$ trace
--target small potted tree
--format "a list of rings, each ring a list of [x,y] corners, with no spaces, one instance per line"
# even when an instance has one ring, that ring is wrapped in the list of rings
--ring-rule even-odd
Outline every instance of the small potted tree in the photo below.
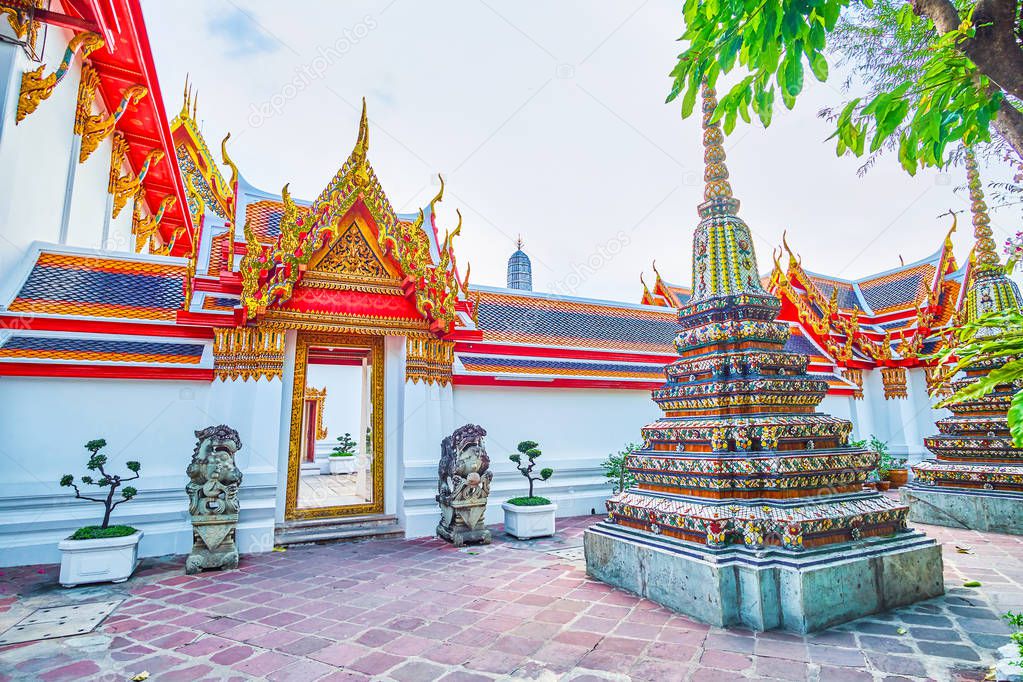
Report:
[[[356,469],[356,460],[355,453],[356,443],[350,433],[346,433],[342,436],[337,437],[338,444],[334,448],[329,457],[329,470],[331,474],[346,474],[353,473]]]
[[[897,457],[890,453],[887,442],[881,440],[875,436],[871,436],[869,448],[880,455],[879,464],[879,472],[883,473],[882,478],[888,481],[892,490],[900,487],[908,482],[908,471],[905,458]]]
[[[528,480],[528,496],[513,498],[502,504],[505,520],[505,529],[507,533],[519,539],[527,539],[553,535],[555,531],[555,513],[558,506],[546,498],[534,495],[534,485],[537,480],[549,480],[554,473],[552,468],[544,468],[535,474],[536,460],[541,454],[535,441],[523,441],[517,447],[518,453],[510,455],[509,459],[515,463],[518,470]]]
[[[110,518],[114,508],[135,497],[138,491],[132,486],[121,486],[125,483],[139,478],[140,462],[128,461],[125,467],[135,475],[124,477],[106,472],[107,457],[99,451],[108,444],[102,438],[85,443],[85,447],[90,454],[86,469],[99,474],[82,476],[80,482],[107,490],[105,496],[95,497],[83,494],[72,475],[66,474],[60,479],[60,486],[74,488],[76,498],[104,504],[105,511],[101,524],[79,528],[74,534],[59,543],[58,547],[61,552],[60,584],[66,587],[95,582],[124,582],[134,571],[138,563],[138,544],[144,533],[128,525],[110,525]],[[114,498],[120,488],[120,499]]]

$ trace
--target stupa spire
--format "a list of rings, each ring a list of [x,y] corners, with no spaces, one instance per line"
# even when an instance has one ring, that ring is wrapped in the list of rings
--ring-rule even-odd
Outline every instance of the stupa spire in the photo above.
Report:
[[[702,92],[704,162],[705,162],[704,182],[705,180],[704,201],[698,208],[699,215],[703,218],[715,215],[737,215],[740,203],[733,195],[728,179],[729,175],[725,162],[726,156],[723,145],[724,137],[719,121],[711,121],[718,104],[715,89],[705,85]]]
[[[693,251],[693,292],[690,304],[712,298],[746,295],[769,296],[760,282],[756,257],[750,230],[743,220],[737,216],[740,202],[733,197],[725,164],[724,139],[720,124],[712,120],[717,104],[714,88],[703,86],[703,136],[705,168],[704,201],[697,207],[701,219],[694,234]]]
[[[1000,266],[1000,262],[991,227],[976,158],[972,148],[966,147],[966,160],[967,182],[971,204],[975,244],[973,253],[976,265],[983,269]]]

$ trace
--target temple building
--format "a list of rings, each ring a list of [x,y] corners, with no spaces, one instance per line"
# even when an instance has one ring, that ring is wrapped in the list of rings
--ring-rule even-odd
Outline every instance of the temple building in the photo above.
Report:
[[[2,6],[0,57],[0,208],[5,224],[0,246],[0,425],[7,464],[0,485],[0,566],[57,561],[57,542],[95,519],[96,509],[58,486],[64,474],[81,474],[87,460],[84,442],[103,437],[113,466],[131,459],[142,463],[136,498],[115,510],[115,521],[142,528],[141,555],[184,554],[193,546],[184,476],[200,429],[223,424],[237,431],[243,445],[235,459],[243,475],[237,543],[242,555],[305,540],[432,535],[437,527],[437,467],[442,440],[467,422],[486,429],[493,473],[487,522],[501,521],[500,502],[522,494],[522,478],[506,457],[521,440],[538,440],[556,476],[536,488],[567,516],[602,512],[610,491],[600,462],[638,437],[636,426],[657,419],[649,393],[664,386],[665,367],[679,360],[674,344],[688,293],[659,279],[639,304],[559,295],[535,290],[529,258],[520,242],[508,262],[506,287],[471,283],[469,264],[457,258],[461,219],[439,220],[444,191],[408,213],[396,211],[372,162],[372,106],[336,118],[353,145],[333,151],[338,171],[307,197],[293,196],[285,167],[271,189],[255,187],[231,157],[240,141],[226,130],[203,132],[194,84],[159,83],[139,0],[39,0],[33,11]],[[922,457],[922,428],[947,412],[930,410],[921,356],[948,322],[947,307],[962,297],[961,273],[947,249],[938,257],[870,283],[832,284],[802,271],[797,257],[768,280],[788,327],[783,349],[837,423],[851,420],[857,438],[876,433],[901,452]],[[888,403],[874,368],[892,379]]]
[[[716,626],[745,626],[756,630],[781,629],[804,633],[943,594],[941,550],[934,541],[907,526],[908,507],[863,486],[879,455],[849,443],[852,423],[815,410],[829,388],[827,383],[807,373],[808,356],[784,349],[792,336],[788,323],[777,319],[782,301],[762,287],[752,237],[729,185],[720,123],[711,119],[718,103],[713,89],[703,88],[703,133],[706,187],[693,240],[693,285],[678,314],[680,328],[674,342],[679,358],[665,368],[666,382],[652,394],[664,416],[643,428],[643,446],[625,460],[637,484],[608,500],[608,517],[583,535],[588,574]]]
[[[1007,415],[1013,396],[1020,388],[1018,383],[1001,385],[988,395],[954,404],[950,408],[954,415],[937,420],[938,434],[925,439],[925,445],[936,457],[912,467],[916,478],[902,496],[912,505],[911,518],[920,522],[994,532],[1023,534],[1023,450],[1013,446]],[[976,161],[971,151],[967,151],[967,169],[975,243],[965,281],[964,305],[960,318],[963,324],[971,324],[984,314],[1018,309],[1023,305],[1018,288],[1007,276],[996,250]],[[957,391],[1004,366],[1007,359],[980,360],[968,366],[964,377],[951,381],[951,388]],[[982,326],[976,333],[979,339],[992,335],[996,329]]]

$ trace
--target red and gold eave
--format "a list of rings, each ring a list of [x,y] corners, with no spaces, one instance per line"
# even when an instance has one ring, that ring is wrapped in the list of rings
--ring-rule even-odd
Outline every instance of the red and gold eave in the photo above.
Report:
[[[182,175],[175,159],[174,144],[139,0],[64,0],[63,4],[69,20],[57,19],[51,22],[77,31],[90,30],[104,38],[104,46],[91,53],[89,60],[99,76],[100,84],[97,90],[109,111],[115,108],[125,89],[137,84],[145,86],[149,93],[118,121],[116,130],[123,135],[129,146],[127,159],[133,170],[138,171],[148,153],[158,148],[164,152],[163,160],[151,166],[143,182],[147,207],[155,215],[167,195],[176,196],[175,204],[165,212],[159,227],[162,239],[167,243],[181,226],[185,227],[185,238],[176,240],[172,254],[177,256],[189,254],[196,235],[188,209],[187,194]]]

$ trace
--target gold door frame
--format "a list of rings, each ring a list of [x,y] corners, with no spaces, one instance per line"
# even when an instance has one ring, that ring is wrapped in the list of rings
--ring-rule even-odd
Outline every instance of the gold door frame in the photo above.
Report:
[[[314,333],[298,331],[297,336],[292,399],[285,515],[285,520],[339,517],[384,513],[384,339],[380,336],[372,336]],[[308,351],[311,346],[331,346],[370,349],[372,368],[370,397],[372,409],[372,454],[373,502],[362,504],[301,509],[297,506],[299,476],[301,464],[301,440]]]

